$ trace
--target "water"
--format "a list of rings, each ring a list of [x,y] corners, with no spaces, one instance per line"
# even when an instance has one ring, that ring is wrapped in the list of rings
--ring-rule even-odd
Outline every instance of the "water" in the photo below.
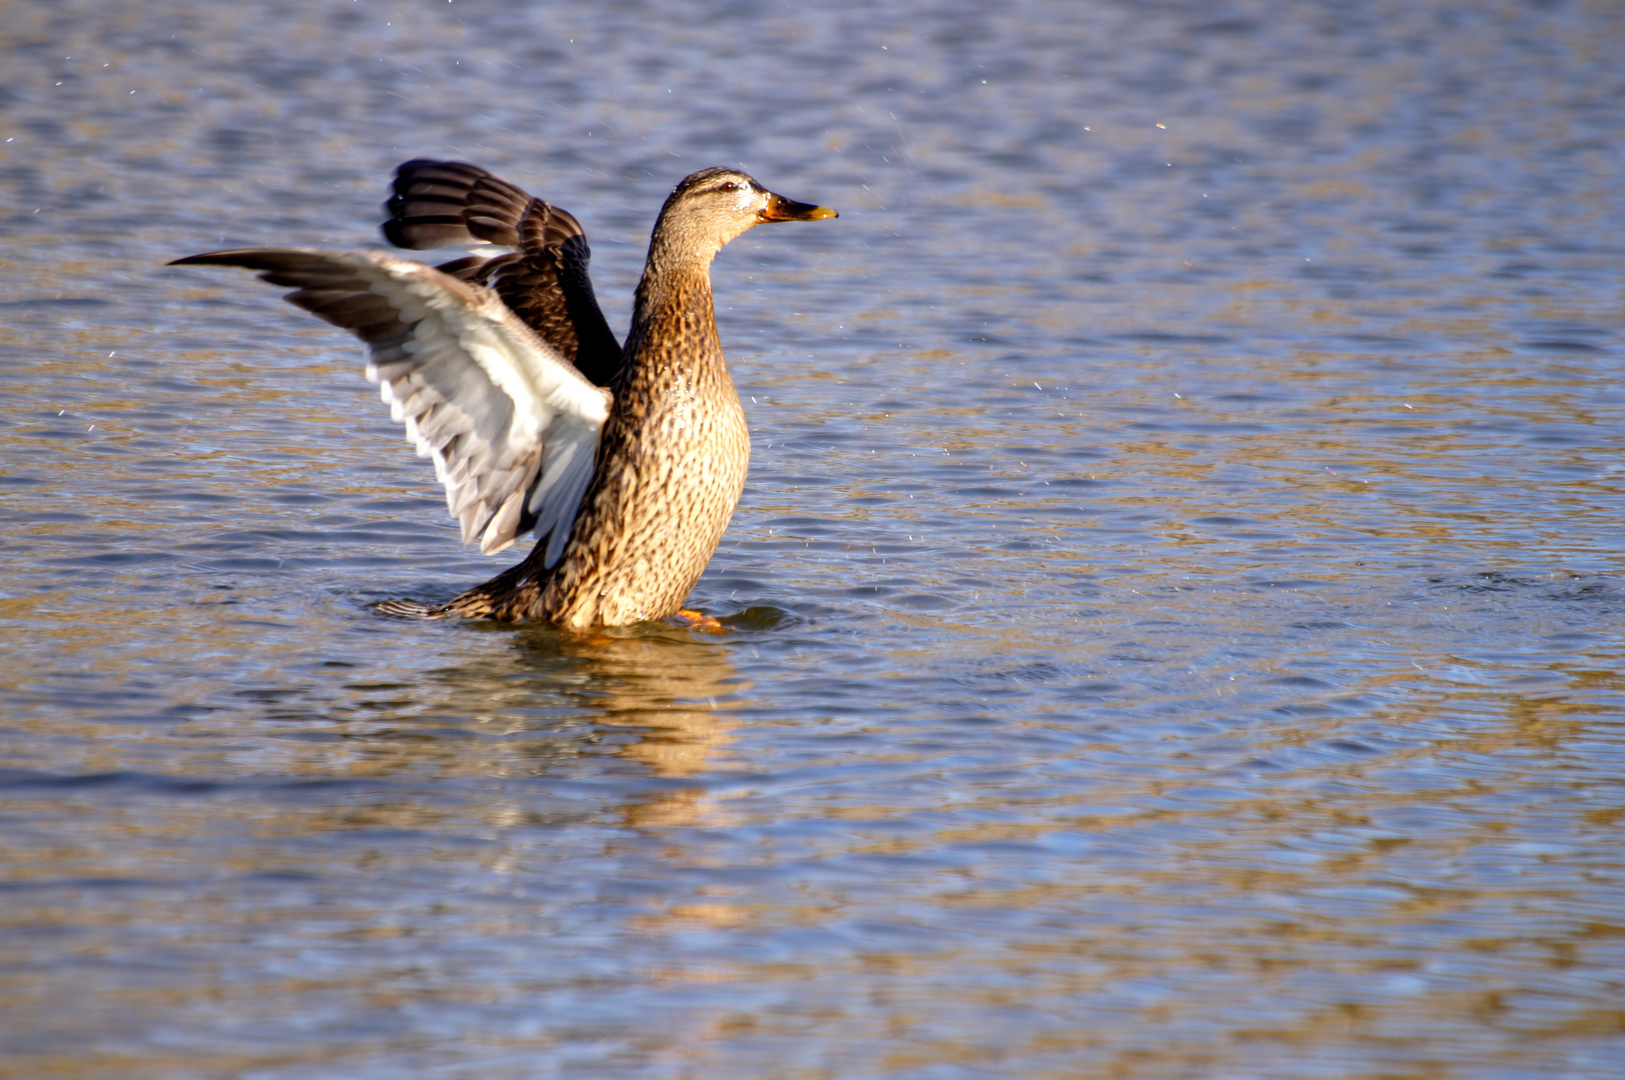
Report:
[[[1580,1077],[1625,1076],[1623,530],[1625,18],[1616,4],[1153,4],[579,5],[15,3],[1,23],[0,514],[0,1077],[356,1078]],[[756,440],[746,499],[693,601],[732,631],[639,628],[583,640],[534,629],[390,621],[367,606],[385,596],[447,597],[505,564],[461,550],[432,478],[376,403],[352,344],[244,274],[161,268],[171,257],[232,245],[371,246],[389,170],[413,155],[471,159],[576,212],[593,237],[597,289],[619,328],[664,193],[693,168],[739,163],[782,194],[838,207],[840,221],[756,229],[716,263],[720,327]]]

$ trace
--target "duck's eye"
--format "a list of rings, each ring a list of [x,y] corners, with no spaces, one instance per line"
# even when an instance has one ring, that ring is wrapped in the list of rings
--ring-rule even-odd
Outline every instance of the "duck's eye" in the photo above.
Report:
[[[738,183],[731,181],[722,183],[720,190],[727,192],[733,192],[738,190]]]

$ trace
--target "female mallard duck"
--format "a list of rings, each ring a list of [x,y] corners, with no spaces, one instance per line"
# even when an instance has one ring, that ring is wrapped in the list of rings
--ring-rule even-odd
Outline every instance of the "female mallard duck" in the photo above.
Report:
[[[377,252],[329,253],[303,249],[241,249],[180,258],[176,264],[219,264],[258,269],[263,280],[296,289],[285,298],[361,338],[371,350],[367,373],[421,455],[432,459],[466,543],[478,539],[482,552],[498,552],[532,529],[538,541],[524,562],[440,606],[393,600],[381,608],[399,614],[537,621],[578,629],[694,615],[680,608],[712,556],[742,491],[750,449],[744,415],[728,373],[715,326],[709,267],[721,247],[760,222],[833,219],[835,211],[774,195],[741,171],[714,167],[691,174],[670,194],[656,222],[625,348],[618,347],[592,292],[584,232],[572,216],[469,164],[415,160],[399,166],[384,233],[393,244],[414,249],[489,243],[511,250],[488,258],[487,252],[434,267]]]

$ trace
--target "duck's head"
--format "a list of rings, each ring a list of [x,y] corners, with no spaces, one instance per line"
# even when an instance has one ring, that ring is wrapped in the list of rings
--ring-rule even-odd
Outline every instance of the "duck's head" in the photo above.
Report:
[[[754,178],[739,170],[715,167],[694,172],[680,183],[667,200],[656,223],[654,238],[656,246],[665,241],[709,259],[724,245],[755,225],[766,222],[820,220],[838,217],[836,211],[826,207],[793,201],[763,188]]]

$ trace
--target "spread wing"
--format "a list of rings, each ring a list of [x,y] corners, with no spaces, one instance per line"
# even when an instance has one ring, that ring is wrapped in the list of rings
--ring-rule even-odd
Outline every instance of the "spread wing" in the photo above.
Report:
[[[384,206],[391,218],[382,226],[385,237],[395,246],[417,250],[451,246],[493,245],[511,250],[493,257],[477,255],[444,264],[438,268],[456,277],[492,287],[515,314],[594,383],[607,386],[621,364],[622,351],[597,302],[588,273],[590,250],[582,227],[574,217],[475,166],[464,163],[417,159],[398,166],[391,199]]]
[[[502,550],[531,528],[547,546],[543,561],[550,567],[558,560],[593,472],[598,439],[612,397],[589,381],[515,316],[493,291],[424,265],[381,253],[331,253],[300,249],[241,249],[177,259],[175,264],[231,265],[260,271],[262,280],[295,289],[285,299],[360,337],[371,350],[367,373],[421,455],[432,459],[466,544],[478,539],[482,552]]]

